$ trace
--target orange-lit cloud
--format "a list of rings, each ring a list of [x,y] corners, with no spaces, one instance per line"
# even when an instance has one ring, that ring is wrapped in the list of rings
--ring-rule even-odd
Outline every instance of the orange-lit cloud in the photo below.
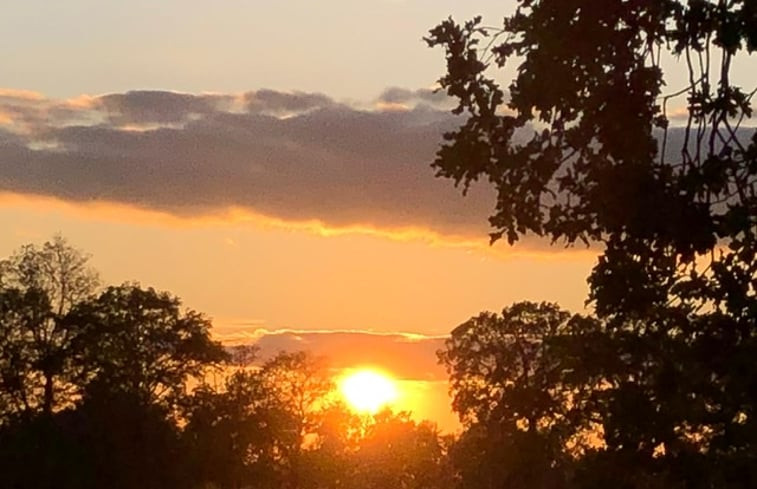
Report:
[[[220,327],[215,329],[215,337],[229,345],[252,344],[260,348],[261,359],[265,359],[281,351],[308,351],[316,355],[328,358],[331,366],[336,369],[346,369],[360,367],[371,367],[390,370],[394,377],[399,379],[433,381],[446,380],[446,373],[436,360],[436,352],[444,346],[446,335],[425,335],[414,333],[390,332],[378,332],[355,330],[296,330],[288,329],[274,330],[241,328],[237,332],[233,329]]]
[[[398,396],[391,404],[392,409],[411,412],[417,420],[428,419],[438,423],[441,429],[448,432],[456,431],[460,425],[450,407],[449,386],[445,369],[437,361],[436,352],[445,346],[446,335],[428,335],[398,332],[374,332],[355,330],[269,330],[258,328],[250,331],[249,324],[242,325],[247,334],[229,333],[215,336],[235,344],[251,344],[259,347],[260,362],[282,351],[307,351],[317,356],[325,357],[330,368],[334,370],[337,379],[355,372],[365,370],[383,372],[393,378],[397,386]]]
[[[75,218],[84,219],[97,219],[163,228],[188,229],[219,227],[236,228],[244,226],[254,229],[296,231],[324,237],[334,237],[354,235],[369,236],[403,242],[420,242],[428,245],[474,251],[495,257],[509,259],[523,257],[534,257],[542,259],[566,258],[566,249],[557,254],[547,240],[531,240],[511,246],[502,243],[491,247],[487,236],[469,236],[439,233],[425,228],[397,228],[389,226],[381,228],[368,223],[332,227],[318,220],[297,221],[262,215],[248,209],[235,207],[215,210],[200,209],[196,214],[178,214],[134,205],[100,200],[74,201],[42,195],[34,195],[0,191],[0,206],[33,209],[39,212],[55,209]],[[583,247],[567,249],[569,255],[583,258],[596,256],[596,251]],[[233,240],[226,238],[225,243],[230,246],[237,246]]]
[[[34,91],[14,89],[0,88],[0,98],[16,99],[23,100],[40,101],[45,99],[44,95]]]

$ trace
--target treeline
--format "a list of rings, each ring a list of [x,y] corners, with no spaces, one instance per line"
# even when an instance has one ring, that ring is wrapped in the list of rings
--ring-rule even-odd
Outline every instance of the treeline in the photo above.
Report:
[[[26,245],[0,265],[0,487],[9,489],[44,488],[145,488],[400,489],[595,488],[757,488],[757,424],[754,411],[757,379],[754,315],[730,316],[714,311],[697,315],[679,315],[676,308],[661,309],[658,317],[640,320],[572,315],[555,304],[524,302],[505,308],[501,314],[482,313],[454,329],[438,357],[449,371],[453,408],[464,426],[459,435],[441,435],[435,425],[387,410],[374,415],[358,415],[342,404],[325,361],[302,352],[280,354],[261,362],[254,347],[224,348],[210,338],[210,320],[195,311],[183,309],[177,297],[132,283],[101,288],[85,256],[58,237],[42,246]]]
[[[696,313],[672,305],[654,309],[655,316],[574,316],[554,304],[523,302],[505,308],[501,314],[483,313],[455,328],[438,356],[449,372],[453,408],[464,425],[458,436],[442,436],[432,423],[413,421],[407,413],[382,412],[374,416],[357,416],[340,402],[328,367],[307,353],[282,353],[260,364],[253,347],[226,349],[210,338],[210,320],[195,311],[183,309],[176,296],[131,284],[101,288],[85,256],[58,237],[42,246],[27,245],[0,264],[0,484],[4,488],[182,488],[401,489],[594,488],[757,488],[757,341],[750,288],[729,290],[730,305]]]
[[[88,266],[87,257],[58,237],[42,246],[27,245],[0,264],[0,485],[3,489],[88,488],[325,488],[441,487],[448,476],[444,460],[448,442],[431,423],[415,423],[407,413],[380,412],[374,416],[360,416],[347,409],[336,394],[331,372],[321,360],[304,353],[282,353],[254,367],[256,351],[251,347],[226,349],[210,338],[210,322],[200,313],[183,309],[177,297],[133,284],[99,288],[97,274]]]

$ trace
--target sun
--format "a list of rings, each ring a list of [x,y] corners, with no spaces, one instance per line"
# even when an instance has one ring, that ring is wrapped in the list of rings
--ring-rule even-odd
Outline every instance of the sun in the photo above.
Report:
[[[373,370],[363,369],[350,374],[342,379],[340,383],[340,389],[344,397],[351,407],[355,410],[363,413],[374,414],[386,405],[391,403],[397,399],[398,393],[395,382],[388,376]]]

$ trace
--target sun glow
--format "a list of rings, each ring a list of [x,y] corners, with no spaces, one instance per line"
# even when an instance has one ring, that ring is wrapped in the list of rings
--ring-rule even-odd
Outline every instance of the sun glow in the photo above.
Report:
[[[359,412],[372,414],[389,404],[395,401],[398,397],[398,391],[395,383],[391,378],[384,374],[371,370],[360,370],[344,377],[340,383],[340,389],[345,399],[353,409]]]

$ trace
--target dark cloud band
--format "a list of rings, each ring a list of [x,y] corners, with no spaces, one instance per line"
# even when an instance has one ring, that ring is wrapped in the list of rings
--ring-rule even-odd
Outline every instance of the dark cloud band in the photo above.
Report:
[[[363,226],[392,230],[417,227],[445,235],[486,238],[487,219],[494,202],[490,192],[475,190],[464,199],[449,181],[436,179],[430,165],[444,131],[456,127],[459,122],[438,104],[445,102],[433,92],[390,89],[376,100],[376,106],[360,108],[337,102],[322,94],[288,93],[265,90],[238,95],[208,94],[197,95],[155,91],[140,91],[86,98],[74,101],[56,101],[38,97],[0,96],[0,117],[5,116],[6,135],[0,137],[0,189],[11,192],[41,194],[74,201],[113,201],[184,215],[218,212],[233,206],[284,220],[317,220],[334,227]],[[382,110],[381,103],[392,103],[392,110]]]

